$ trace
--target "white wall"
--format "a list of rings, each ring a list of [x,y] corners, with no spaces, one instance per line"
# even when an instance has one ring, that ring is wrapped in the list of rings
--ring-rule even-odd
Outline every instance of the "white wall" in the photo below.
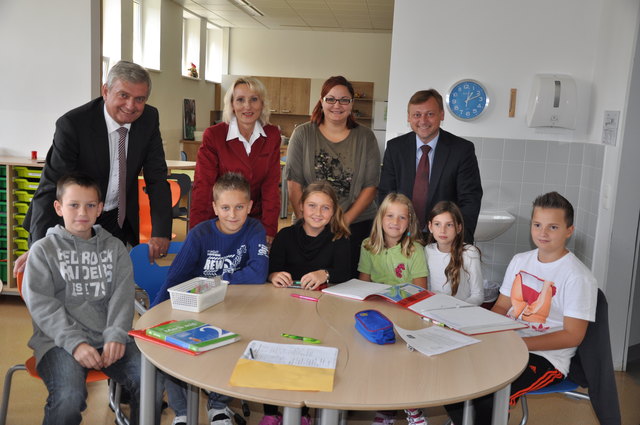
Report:
[[[621,137],[627,115],[628,91],[634,56],[640,6],[636,0],[543,0],[529,3],[504,0],[486,0],[482,2],[441,2],[433,0],[397,0],[395,4],[393,42],[389,88],[388,138],[410,130],[406,124],[406,105],[410,95],[419,89],[434,87],[444,95],[451,84],[462,78],[473,78],[485,83],[492,97],[490,110],[479,120],[467,123],[447,117],[442,127],[463,136],[529,140],[548,140],[599,143],[604,110],[621,110],[621,119],[617,147],[606,146],[601,191],[602,195],[611,194],[607,202],[599,201],[598,220],[592,269],[601,287],[606,289],[608,297],[618,300],[629,300],[629,285],[606,281],[611,243],[611,232],[620,160],[624,143],[637,143],[637,139],[626,141]],[[527,128],[525,118],[533,76],[537,73],[562,73],[572,75],[578,84],[579,128],[575,131],[559,129],[540,130]],[[611,316],[610,329],[627,329],[625,318],[629,310],[628,304],[614,303],[612,308],[618,316]],[[507,117],[510,88],[518,88],[516,118]],[[619,338],[615,345],[614,361],[619,368],[625,346]],[[633,246],[625,246],[624,250],[634,250]],[[418,39],[415,28],[420,28]]]
[[[364,33],[274,30],[248,29],[231,29],[230,34],[229,61],[229,74],[240,75],[251,75],[325,79],[334,75],[343,75],[351,81],[374,81],[375,100],[386,100],[388,90],[389,62],[391,47],[391,33]]]
[[[39,2],[35,8],[33,3],[16,0],[2,0],[0,4],[0,94],[0,155],[30,156],[31,150],[36,150],[42,158],[51,144],[56,119],[65,112],[88,101],[99,93],[100,61],[99,48],[100,0],[67,0],[63,8],[56,2]]]
[[[444,96],[453,83],[463,78],[473,78],[485,84],[490,94],[491,104],[484,117],[471,123],[461,122],[447,115],[443,127],[455,133],[484,137],[522,138],[566,141],[577,140],[581,141],[598,139],[599,134],[588,134],[591,99],[594,86],[593,76],[598,55],[597,46],[601,37],[603,0],[567,0],[559,2],[550,0],[526,3],[503,0],[489,0],[481,2],[441,2],[433,0],[401,0],[396,2],[394,13],[394,27],[390,82],[388,138],[407,131],[406,118],[406,103],[416,90],[434,87]],[[578,86],[578,128],[574,131],[561,129],[549,130],[534,129],[526,127],[526,114],[533,78],[536,73],[559,73],[572,75]],[[508,118],[510,88],[518,88],[515,118]],[[414,28],[420,28],[418,37]]]

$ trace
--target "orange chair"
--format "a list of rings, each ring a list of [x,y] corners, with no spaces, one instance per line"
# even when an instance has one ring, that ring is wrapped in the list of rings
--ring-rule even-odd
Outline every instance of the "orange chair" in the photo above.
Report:
[[[152,229],[150,205],[150,201],[147,193],[146,192],[146,183],[143,177],[139,177],[138,182],[138,193],[139,215],[139,243],[148,243],[151,237]],[[181,195],[180,187],[177,181],[173,180],[167,180],[170,186],[172,201],[172,206],[176,205],[179,203]],[[172,234],[172,240],[176,235]]]
[[[33,378],[41,379],[37,372],[36,367],[35,357],[31,356],[24,364],[19,364],[15,365],[8,370],[5,377],[2,400],[0,407],[0,425],[5,425],[7,413],[13,374],[19,370],[26,370]],[[121,386],[112,380],[109,383],[109,405],[114,412],[116,417],[116,423],[119,425],[129,425],[129,421],[120,408],[120,404]],[[90,370],[87,375],[86,383],[109,380],[109,377],[102,372],[97,370]],[[22,296],[22,287],[23,273],[18,273],[17,278],[17,289]]]

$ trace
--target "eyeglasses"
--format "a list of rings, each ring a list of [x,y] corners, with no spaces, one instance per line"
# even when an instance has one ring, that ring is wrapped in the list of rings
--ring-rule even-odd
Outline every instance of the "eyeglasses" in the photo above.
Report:
[[[341,105],[348,105],[353,102],[353,98],[343,98],[337,99],[333,97],[324,97],[325,98],[323,100],[327,103],[332,105],[336,103],[337,102]]]

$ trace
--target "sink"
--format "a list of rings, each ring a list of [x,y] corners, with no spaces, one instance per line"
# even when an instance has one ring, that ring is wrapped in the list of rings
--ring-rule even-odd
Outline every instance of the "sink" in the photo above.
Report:
[[[474,235],[475,242],[484,242],[492,240],[503,233],[510,228],[515,221],[515,218],[512,214],[505,210],[481,210],[479,215],[477,224]]]

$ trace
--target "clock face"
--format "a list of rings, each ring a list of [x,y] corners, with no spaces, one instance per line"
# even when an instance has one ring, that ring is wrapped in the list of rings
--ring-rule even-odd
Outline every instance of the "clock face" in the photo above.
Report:
[[[466,79],[457,82],[451,88],[446,97],[446,102],[449,109],[453,116],[461,120],[467,121],[478,118],[487,108],[489,103],[489,99],[486,90],[482,84],[474,80]]]

